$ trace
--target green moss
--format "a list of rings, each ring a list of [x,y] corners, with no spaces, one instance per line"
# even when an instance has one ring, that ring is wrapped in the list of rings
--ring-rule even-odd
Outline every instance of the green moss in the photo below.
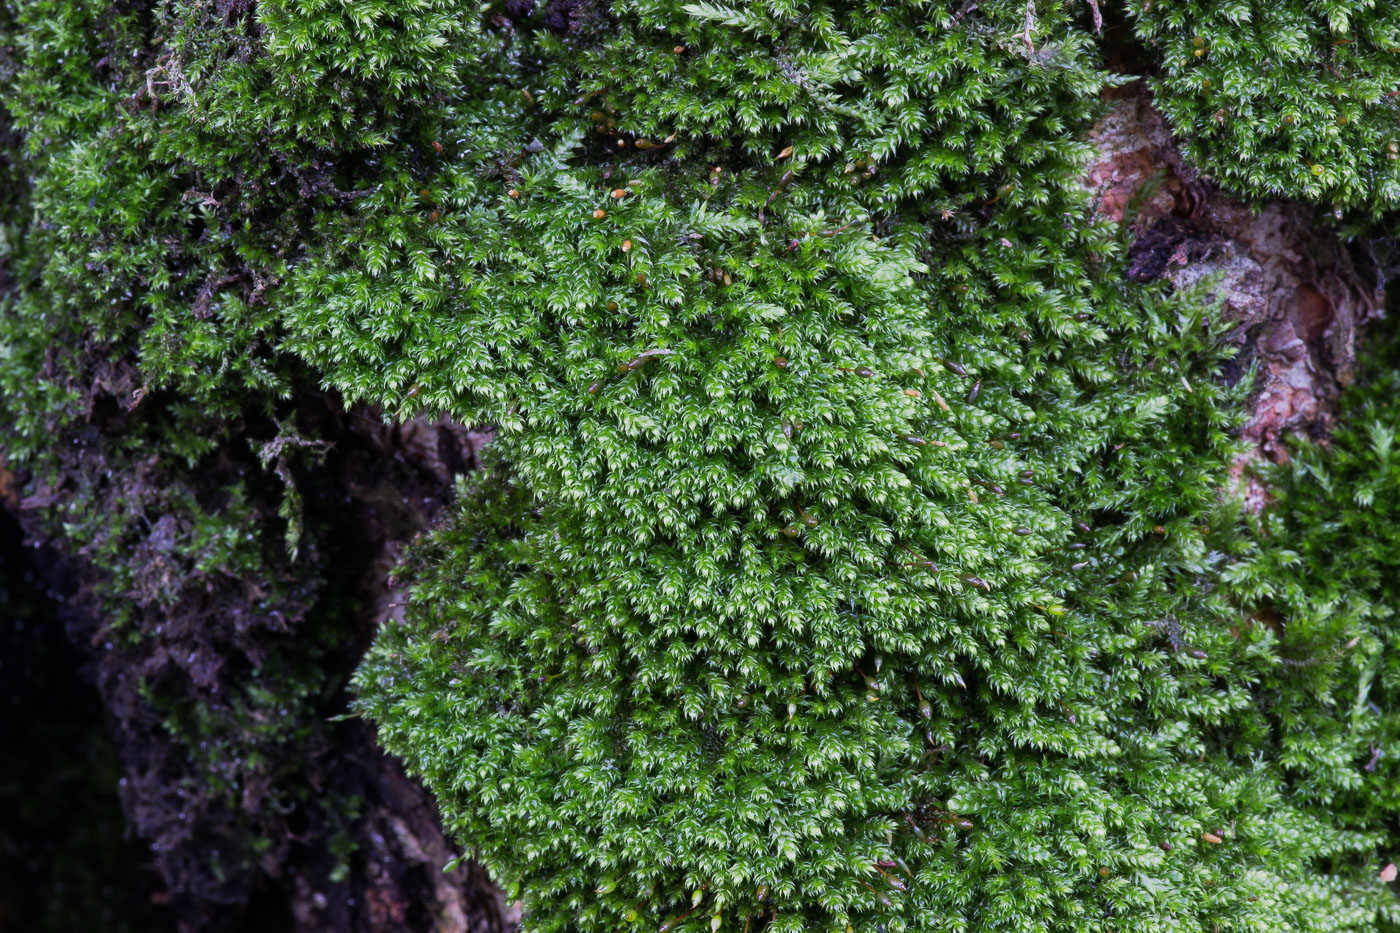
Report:
[[[404,221],[411,190],[387,187],[325,240],[359,244],[335,261],[298,270],[293,344],[345,391],[499,423],[504,486],[471,499],[416,564],[408,625],[387,629],[359,674],[364,704],[386,743],[437,791],[449,823],[499,875],[524,892],[533,929],[615,929],[619,923],[771,918],[772,929],[925,929],[933,917],[967,929],[1100,928],[1106,915],[1150,925],[1206,922],[1227,909],[1240,925],[1333,929],[1370,923],[1378,889],[1353,880],[1372,836],[1319,826],[1279,769],[1252,761],[1273,740],[1250,687],[1271,656],[1266,640],[1237,641],[1206,617],[1186,622],[1172,654],[1163,614],[1192,612],[1214,560],[1197,527],[1210,520],[1229,450],[1230,406],[1210,379],[1217,357],[1197,311],[1112,286],[1120,268],[1110,233],[1093,225],[1076,187],[1080,132],[1099,80],[1063,21],[1038,19],[1037,57],[1019,51],[1023,8],[940,29],[941,42],[917,44],[921,22],[830,7],[787,16],[777,4],[760,11],[625,5],[586,54],[538,36],[561,70],[532,77],[516,140],[536,134],[542,150],[506,166],[484,145],[472,171],[446,170]],[[972,128],[1004,125],[1003,99],[1026,107],[1014,129],[980,146]],[[604,72],[625,50],[638,71]],[[553,107],[557,129],[539,133],[539,111]]]
[[[188,898],[239,899],[259,865],[277,866],[288,812],[344,809],[344,802],[306,785],[307,747],[323,745],[345,676],[341,654],[356,636],[344,623],[355,607],[342,573],[327,558],[353,549],[341,503],[305,489],[319,450],[303,366],[277,349],[279,310],[271,300],[313,212],[339,203],[342,176],[320,169],[324,149],[340,146],[355,158],[417,106],[406,95],[435,92],[426,50],[441,44],[442,15],[414,6],[412,23],[424,36],[407,42],[403,18],[385,20],[385,47],[337,76],[288,73],[289,45],[276,55],[265,50],[271,34],[337,33],[306,6],[222,14],[204,5],[144,6],[38,0],[7,6],[3,23],[8,56],[0,78],[6,121],[23,138],[6,152],[5,236],[3,309],[0,313],[0,407],[6,467],[28,484],[21,490],[82,562],[102,623],[104,679],[119,736],[137,749],[131,779],[139,832],[160,843],[170,881]],[[372,16],[356,32],[358,46],[373,36]],[[308,76],[318,92],[291,93]],[[273,854],[260,851],[259,838],[277,840]]]
[[[1252,541],[1225,575],[1234,595],[1252,611],[1251,624],[1277,629],[1282,661],[1261,686],[1283,735],[1282,759],[1307,797],[1330,798],[1339,820],[1354,826],[1395,825],[1397,757],[1397,647],[1394,634],[1400,605],[1400,513],[1400,455],[1394,446],[1400,415],[1396,402],[1400,371],[1396,369],[1394,326],[1385,325],[1375,339],[1381,350],[1373,353],[1355,385],[1343,393],[1338,430],[1327,444],[1299,444],[1290,463],[1267,473],[1274,502],[1260,522]]]
[[[300,525],[298,467],[279,454],[320,449],[280,399],[315,378],[350,401],[498,426],[494,467],[406,562],[407,619],[382,631],[357,678],[360,708],[441,801],[445,823],[526,901],[532,930],[612,930],[627,922],[839,930],[1369,929],[1395,909],[1374,862],[1391,840],[1388,796],[1362,804],[1357,750],[1389,734],[1328,721],[1347,690],[1384,681],[1382,662],[1338,680],[1332,656],[1352,630],[1324,613],[1281,634],[1239,618],[1281,559],[1220,501],[1242,393],[1218,385],[1221,322],[1196,294],[1171,296],[1125,280],[1118,231],[1096,222],[1078,181],[1105,76],[1083,11],[1049,4],[683,4],[665,0],[532,4],[266,4],[226,22],[202,4],[171,3],[154,16],[103,16],[103,5],[37,0],[21,7],[24,59],[6,89],[34,185],[7,218],[21,290],[0,324],[11,456],[57,472],[54,454],[93,420],[91,387],[140,404],[102,436],[103,467],[164,482],[103,517],[70,508],[68,533],[113,572],[115,603],[150,577],[124,558],[155,516],[175,516],[173,601],[214,575],[269,590],[258,606],[294,606],[316,645],[334,629],[313,553],[305,570],[288,566],[284,546],[328,534],[324,512]],[[330,685],[314,676],[319,649],[254,664],[229,709],[153,700],[202,773],[299,741]],[[1303,184],[1263,147],[1237,187],[1376,207],[1392,196],[1355,136],[1390,107],[1362,79],[1353,130],[1284,140],[1337,165]],[[1235,67],[1221,92],[1238,94],[1257,63],[1248,31],[1217,27],[1199,67]],[[1169,61],[1159,96],[1204,165],[1219,144],[1184,103]],[[1196,20],[1162,9],[1139,18],[1144,37],[1190,43]],[[259,453],[285,480],[234,474]],[[1374,45],[1389,13],[1352,19]],[[285,702],[299,712],[276,726],[259,717]],[[55,339],[83,350],[56,363],[46,351]]]
[[[1355,208],[1378,213],[1400,204],[1400,98],[1393,93],[1400,84],[1400,11],[1388,3],[1309,0],[1257,3],[1234,0],[1186,0],[1182,2],[1126,3],[1125,7],[1163,69],[1153,84],[1154,102],[1170,120],[1188,158],[1228,188],[1254,198],[1308,199],[1339,211]]]

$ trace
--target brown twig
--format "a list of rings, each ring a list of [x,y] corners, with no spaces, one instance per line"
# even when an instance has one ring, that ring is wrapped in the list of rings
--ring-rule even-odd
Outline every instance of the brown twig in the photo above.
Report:
[[[1086,0],[1087,3],[1091,10],[1096,34],[1101,36],[1103,33],[1103,24],[1102,15],[1098,4],[1098,0]]]

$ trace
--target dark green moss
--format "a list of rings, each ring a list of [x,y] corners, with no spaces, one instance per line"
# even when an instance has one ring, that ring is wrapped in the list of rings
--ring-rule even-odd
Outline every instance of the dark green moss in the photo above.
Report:
[[[1274,501],[1255,527],[1249,544],[1225,574],[1233,595],[1251,611],[1247,624],[1276,630],[1281,661],[1260,686],[1283,737],[1282,756],[1305,795],[1330,798],[1339,821],[1356,828],[1396,827],[1396,779],[1400,761],[1400,722],[1396,721],[1397,667],[1396,622],[1400,604],[1400,456],[1394,445],[1400,425],[1400,371],[1395,326],[1387,323],[1373,338],[1375,346],[1354,384],[1343,394],[1337,433],[1325,443],[1298,443],[1288,464],[1266,472]]]
[[[386,535],[404,533],[406,509],[368,514],[363,501],[393,468],[363,469],[366,440],[349,430],[338,401],[316,390],[311,374],[276,348],[278,312],[270,300],[314,213],[343,202],[343,176],[320,161],[329,149],[353,162],[417,106],[400,94],[433,92],[424,50],[440,43],[441,16],[382,23],[389,48],[334,78],[319,74],[299,99],[290,89],[309,77],[260,40],[252,8],[37,2],[7,6],[2,98],[13,145],[5,150],[4,269],[0,338],[5,477],[29,510],[78,557],[93,625],[81,635],[97,654],[97,680],[114,719],[135,829],[154,846],[183,920],[200,929],[223,928],[257,915],[256,891],[331,861],[340,886],[351,852],[299,854],[289,834],[345,836],[355,828],[365,775],[327,775],[358,728],[326,722],[344,709],[343,686],[363,640],[364,600],[374,581],[360,578]],[[309,20],[315,10],[301,4],[278,13],[279,29],[339,32]],[[315,481],[329,447],[337,446],[335,485]],[[327,101],[350,108],[325,123]],[[340,6],[324,14],[340,24]],[[400,41],[420,27],[422,40]]]

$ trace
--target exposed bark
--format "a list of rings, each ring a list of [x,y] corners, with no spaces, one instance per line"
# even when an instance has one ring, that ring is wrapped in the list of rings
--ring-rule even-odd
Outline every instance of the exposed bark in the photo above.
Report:
[[[1280,463],[1288,457],[1284,438],[1292,431],[1323,438],[1332,427],[1338,390],[1354,378],[1358,335],[1367,323],[1383,315],[1383,279],[1372,260],[1347,243],[1311,207],[1280,202],[1249,206],[1227,195],[1184,163],[1164,120],[1140,82],[1127,88],[1090,134],[1096,153],[1084,183],[1097,193],[1099,213],[1111,220],[1131,224],[1129,276],[1143,282],[1163,278],[1180,290],[1204,284],[1208,300],[1219,301],[1225,319],[1237,325],[1226,338],[1240,350],[1224,375],[1231,385],[1253,366],[1258,366],[1242,436],[1251,449],[1231,470],[1250,508],[1259,509],[1266,501],[1265,489],[1249,475],[1248,463],[1261,457]]]
[[[306,494],[308,511],[333,518],[308,560],[324,569],[328,590],[350,592],[339,633],[307,632],[315,613],[312,598],[268,604],[260,581],[181,580],[184,569],[169,554],[178,519],[168,514],[153,523],[132,557],[143,568],[133,600],[144,637],[134,642],[111,630],[94,595],[102,574],[80,553],[53,567],[49,583],[63,594],[63,622],[101,696],[123,774],[120,793],[130,826],[150,845],[154,862],[167,887],[156,897],[172,906],[180,931],[373,931],[377,933],[495,933],[513,928],[519,917],[479,868],[468,863],[447,874],[441,869],[453,856],[430,796],[378,750],[371,728],[356,720],[315,725],[304,742],[247,747],[272,761],[256,771],[216,758],[230,773],[201,774],[186,747],[165,728],[169,704],[200,704],[216,712],[233,702],[277,653],[296,656],[313,637],[337,646],[309,659],[328,666],[327,682],[343,684],[378,625],[394,609],[384,580],[402,541],[425,526],[450,492],[451,477],[476,466],[476,449],[487,437],[440,421],[386,427],[373,411],[343,412],[332,397],[303,396],[296,419],[335,446]],[[44,539],[46,509],[76,488],[98,509],[143,501],[163,478],[155,462],[112,476],[100,443],[64,444],[66,482],[18,497],[22,479],[0,468],[0,492],[36,541]],[[93,385],[92,425],[117,430],[135,386],[99,371]],[[255,866],[218,865],[220,853],[256,836],[268,841]],[[226,450],[208,470],[210,484],[250,465]],[[241,785],[241,799],[232,807],[208,789],[218,779]],[[325,709],[323,718],[345,708],[341,693]],[[170,591],[180,595],[173,605],[159,598]],[[287,572],[312,573],[306,563]],[[106,472],[108,482],[87,483]]]

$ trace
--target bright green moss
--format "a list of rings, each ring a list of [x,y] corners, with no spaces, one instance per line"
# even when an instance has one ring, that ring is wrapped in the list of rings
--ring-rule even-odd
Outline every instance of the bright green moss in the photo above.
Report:
[[[327,161],[395,142],[423,105],[462,86],[458,71],[471,57],[466,54],[476,31],[475,6],[455,0],[370,0],[348,4],[318,0],[291,3],[272,0],[233,14],[217,3],[199,2],[165,6],[160,27],[165,47],[152,74],[156,101],[179,106],[169,119],[178,132],[151,137],[159,155],[172,161],[188,160],[217,175],[237,176],[268,156],[310,162],[315,154]]]
[[[1126,9],[1162,67],[1162,75],[1153,82],[1154,102],[1170,120],[1189,160],[1227,187],[1254,198],[1308,199],[1336,209],[1387,210],[1400,203],[1400,71],[1400,9],[1387,2],[1330,0],[1283,0],[1266,4],[1241,0],[1176,0],[1172,2],[1126,3]]]
[[[916,45],[921,16],[818,8],[803,15],[652,5],[610,24],[600,50],[577,58],[547,34],[537,41],[565,64],[532,80],[532,100],[475,120],[542,150],[508,157],[483,145],[474,170],[446,169],[424,193],[388,186],[325,237],[341,257],[300,270],[294,344],[347,393],[439,408],[502,425],[496,450],[508,467],[417,560],[408,625],[387,629],[359,675],[364,704],[386,743],[437,791],[449,823],[498,874],[524,892],[534,929],[614,929],[621,923],[771,922],[771,929],[1101,929],[1106,915],[1158,930],[1228,915],[1242,928],[1339,929],[1370,924],[1377,889],[1347,878],[1377,837],[1334,829],[1294,803],[1286,777],[1251,760],[1272,742],[1249,689],[1271,649],[1189,616],[1173,653],[1163,614],[1190,612],[1212,562],[1200,532],[1223,480],[1230,409],[1210,380],[1215,358],[1198,319],[1109,285],[1118,267],[1110,232],[1094,227],[1076,190],[1078,143],[1097,79],[1061,22],[1039,20],[1046,55],[1027,60],[1017,46],[1023,13],[934,28],[943,41]],[[979,147],[970,129],[998,125],[1002,100],[1030,105],[1017,131]],[[625,50],[640,67],[621,76],[604,68]],[[1219,830],[1231,843],[1217,851],[1200,834]],[[1334,859],[1339,877],[1312,870],[1318,858]],[[787,63],[771,49],[813,50]],[[1076,514],[1098,530],[1074,535]]]

